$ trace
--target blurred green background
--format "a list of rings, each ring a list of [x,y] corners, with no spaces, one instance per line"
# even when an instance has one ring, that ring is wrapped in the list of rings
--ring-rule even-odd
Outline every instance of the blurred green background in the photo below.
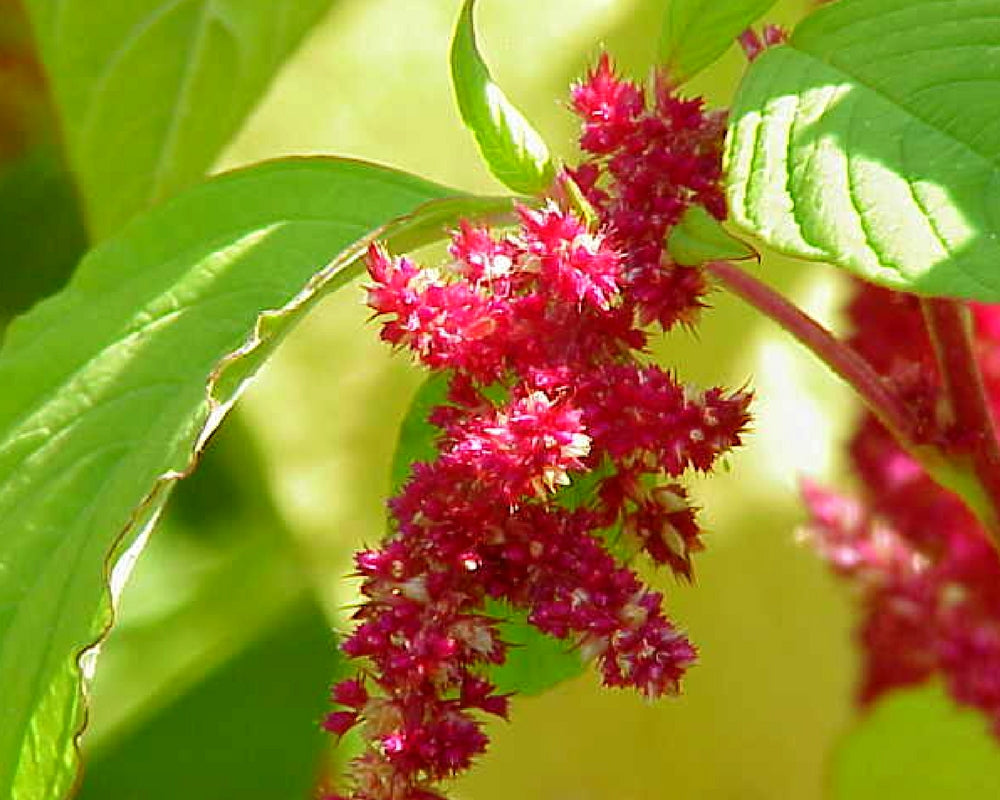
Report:
[[[339,755],[315,726],[325,710],[326,687],[340,669],[334,635],[343,628],[355,585],[345,579],[352,550],[380,539],[396,427],[422,375],[380,344],[356,286],[332,296],[284,342],[218,435],[196,475],[181,485],[141,559],[122,600],[119,625],[103,649],[92,695],[91,727],[83,742],[88,765],[80,796],[96,800],[184,798],[294,798],[338,769]],[[491,724],[491,752],[452,792],[465,800],[547,799],[816,800],[827,796],[829,755],[854,720],[850,598],[793,534],[803,517],[796,491],[801,475],[843,482],[837,444],[849,429],[855,408],[847,392],[810,358],[736,300],[718,293],[696,334],[674,333],[655,346],[661,361],[695,384],[751,385],[756,393],[754,433],[721,474],[693,481],[709,534],[693,587],[662,580],[670,611],[701,649],[701,660],[678,699],[649,704],[628,693],[604,690],[590,671],[544,696],[514,701],[511,724]],[[471,191],[501,192],[485,171],[452,105],[446,57],[458,0],[335,0],[330,13],[283,70],[256,112],[216,166],[219,171],[287,154],[336,154],[383,162]],[[497,79],[561,157],[573,158],[574,120],[566,108],[567,88],[606,47],[626,73],[644,77],[653,56],[664,3],[648,0],[481,0],[478,18],[482,47]],[[833,325],[843,289],[830,270],[765,255],[759,273]],[[691,87],[715,105],[727,105],[743,62],[736,49]],[[781,2],[770,19],[791,24],[809,2]],[[858,771],[875,769],[864,753]]]

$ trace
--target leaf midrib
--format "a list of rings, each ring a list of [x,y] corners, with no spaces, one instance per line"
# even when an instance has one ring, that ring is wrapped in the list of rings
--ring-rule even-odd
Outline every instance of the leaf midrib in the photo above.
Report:
[[[172,152],[175,148],[181,119],[187,112],[191,87],[196,70],[195,65],[201,60],[207,31],[213,17],[212,10],[212,0],[202,0],[200,12],[194,34],[191,38],[191,46],[178,87],[176,102],[171,106],[171,116],[154,168],[146,200],[147,206],[160,199],[168,164],[173,160]]]
[[[19,414],[3,422],[0,426],[0,454],[29,432],[24,430],[32,421],[42,415],[56,397],[105,355],[113,351],[124,343],[141,335],[167,317],[179,313],[176,309],[144,319],[145,310],[168,294],[181,279],[170,284],[167,290],[150,298],[143,308],[127,322],[97,351],[92,353],[71,372],[66,374],[63,382],[55,384],[32,404],[19,410]],[[319,217],[310,217],[303,215],[279,221],[291,225],[321,225],[354,230],[344,238],[360,238],[367,229],[363,221],[340,218],[335,220]],[[177,253],[170,260],[183,260],[192,249],[218,248],[220,242],[232,242],[256,233],[270,225],[248,231],[241,228],[221,233],[206,244]],[[197,304],[189,303],[181,310],[185,312]],[[132,324],[139,318],[144,318],[141,325]],[[262,313],[276,309],[263,309]],[[0,377],[4,372],[0,366]]]
[[[98,111],[103,108],[103,101],[108,83],[115,73],[120,63],[142,39],[151,30],[168,15],[189,0],[169,0],[135,24],[121,44],[108,58],[100,74],[94,82],[81,128],[80,140],[85,148],[94,137],[94,127],[99,117]]]

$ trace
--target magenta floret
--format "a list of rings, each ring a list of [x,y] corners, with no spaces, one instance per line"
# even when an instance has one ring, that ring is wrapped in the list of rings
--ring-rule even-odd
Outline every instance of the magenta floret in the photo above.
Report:
[[[662,597],[608,549],[607,530],[618,530],[628,543],[686,580],[692,577],[691,555],[702,548],[696,511],[678,480],[686,470],[709,470],[720,455],[739,445],[748,417],[749,394],[680,386],[671,373],[640,361],[649,321],[693,323],[705,287],[700,271],[671,264],[663,252],[663,237],[690,203],[705,203],[717,216],[724,213],[718,184],[722,126],[695,101],[680,101],[661,83],[649,109],[639,88],[616,77],[606,58],[574,92],[574,104],[584,119],[583,146],[594,156],[573,173],[599,213],[600,224],[590,228],[576,213],[551,199],[539,208],[518,207],[515,229],[499,235],[484,225],[464,221],[452,237],[447,265],[428,270],[375,245],[368,251],[368,303],[382,324],[382,338],[429,369],[448,373],[448,400],[428,417],[439,429],[437,458],[412,465],[410,477],[390,503],[391,532],[379,546],[356,554],[362,598],[342,650],[362,664],[358,677],[336,684],[325,728],[338,736],[359,727],[367,747],[352,767],[351,800],[410,800],[439,797],[434,784],[463,770],[488,746],[479,715],[508,716],[508,699],[487,680],[486,667],[504,662],[508,649],[485,603],[498,600],[524,612],[531,623],[595,662],[606,686],[630,687],[651,698],[676,692],[697,651],[665,614]],[[593,482],[585,497],[568,502],[565,491],[586,478]]]

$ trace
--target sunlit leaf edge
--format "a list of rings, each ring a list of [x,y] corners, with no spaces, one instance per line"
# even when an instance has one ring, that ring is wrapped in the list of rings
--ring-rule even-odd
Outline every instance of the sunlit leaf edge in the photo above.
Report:
[[[416,248],[443,238],[446,229],[465,217],[502,218],[512,210],[514,197],[476,197],[439,186],[440,191],[454,193],[422,204],[412,212],[395,218],[352,243],[340,255],[318,271],[292,299],[280,307],[259,311],[251,332],[240,346],[221,357],[207,380],[205,394],[208,410],[182,467],[162,472],[114,536],[103,565],[103,579],[109,602],[100,612],[102,625],[94,639],[70,654],[82,679],[78,684],[78,724],[70,735],[74,787],[80,780],[80,740],[87,724],[86,677],[92,673],[101,646],[115,623],[115,605],[133,564],[175,484],[192,473],[209,441],[248,383],[283,337],[318,301],[360,274],[360,261],[370,243],[377,240],[402,249]],[[388,172],[398,172],[382,165],[354,159],[323,157],[292,157],[263,162],[218,175],[212,182],[232,179],[253,170],[272,168],[291,162],[328,162],[351,163]],[[31,312],[15,320],[4,343],[4,351],[22,335],[22,320],[32,317]],[[18,791],[18,772],[13,773],[14,800],[31,800]],[[122,233],[146,217],[139,215]]]
[[[665,9],[658,50],[659,60],[665,63],[671,79],[679,83],[687,82],[718,60],[735,41],[737,36],[750,24],[761,17],[775,4],[776,0],[671,0]],[[724,9],[736,21],[712,30],[706,30],[704,6],[708,6],[720,12]]]
[[[555,174],[555,168],[543,139],[519,110],[511,103],[502,90],[493,80],[478,48],[474,23],[475,0],[465,0],[455,27],[449,56],[453,91],[463,122],[472,131],[484,161],[492,174],[503,184],[514,191],[529,194],[540,194],[550,185]]]

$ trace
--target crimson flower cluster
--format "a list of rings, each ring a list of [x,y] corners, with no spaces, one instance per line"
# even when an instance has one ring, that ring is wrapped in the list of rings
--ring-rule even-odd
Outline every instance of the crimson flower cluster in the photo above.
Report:
[[[336,685],[325,727],[337,736],[359,726],[366,749],[351,765],[353,800],[431,800],[441,797],[436,784],[464,770],[487,746],[479,711],[506,718],[509,700],[489,682],[489,667],[504,662],[508,647],[484,606],[489,599],[525,612],[530,623],[595,661],[606,686],[632,687],[651,699],[674,692],[697,651],[664,613],[663,598],[609,551],[626,545],[690,580],[692,553],[702,548],[695,509],[679,479],[686,470],[708,471],[720,455],[738,445],[748,420],[748,394],[680,386],[670,373],[640,358],[647,340],[646,322],[691,322],[702,303],[705,283],[697,270],[672,266],[663,250],[664,236],[689,204],[701,201],[719,215],[725,213],[718,184],[721,125],[695,102],[676,99],[661,82],[649,109],[639,88],[615,77],[606,58],[573,92],[574,106],[584,119],[583,147],[593,158],[572,172],[600,214],[600,229],[589,228],[576,213],[550,199],[538,208],[518,207],[516,225],[505,234],[465,221],[452,236],[447,265],[432,270],[373,245],[368,254],[368,303],[382,322],[381,338],[448,380],[447,402],[433,409],[429,419],[439,430],[435,460],[414,464],[407,483],[390,502],[391,532],[378,547],[356,554],[363,599],[342,650],[361,664],[358,675]]]
[[[570,173],[609,228],[616,246],[628,254],[622,277],[630,303],[636,304],[640,323],[658,322],[665,330],[677,323],[694,324],[708,286],[701,269],[676,265],[664,258],[663,245],[666,235],[692,203],[698,203],[720,220],[726,217],[725,199],[721,187],[721,155],[726,119],[724,112],[705,112],[701,98],[685,99],[678,96],[662,74],[657,78],[650,103],[639,86],[616,76],[608,56],[604,56],[586,80],[572,89],[572,106],[584,122],[580,145],[587,159]]]
[[[856,499],[810,484],[803,492],[812,517],[805,532],[834,569],[856,587],[865,613],[858,634],[866,661],[858,699],[867,705],[894,689],[915,685],[936,677],[942,679],[955,701],[981,710],[991,721],[996,735],[1000,737],[1000,559],[980,524],[957,497],[939,487],[873,416],[865,413],[850,443],[851,463],[864,489]],[[943,402],[942,384],[917,298],[860,283],[848,311],[855,330],[850,343],[904,395],[923,435],[946,447],[962,445],[948,440],[948,430],[937,417]],[[994,415],[1000,414],[1000,307],[976,306],[974,312],[977,357]]]

